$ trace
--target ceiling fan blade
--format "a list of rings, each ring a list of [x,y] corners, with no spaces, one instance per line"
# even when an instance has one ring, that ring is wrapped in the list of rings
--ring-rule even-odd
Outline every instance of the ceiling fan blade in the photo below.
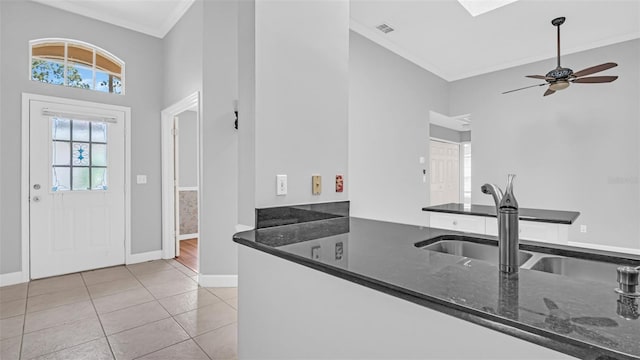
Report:
[[[546,80],[547,78],[546,76],[540,75],[527,75],[526,77],[530,78]]]
[[[580,78],[572,80],[572,82],[577,83],[605,83],[614,81],[619,77],[617,76],[592,76],[594,77],[590,77]]]
[[[606,63],[591,67],[582,70],[577,72],[573,73],[573,77],[579,77],[588,75],[603,71],[617,66],[617,64],[612,62],[608,62],[610,63]]]
[[[543,83],[541,84],[533,85],[525,87],[512,90],[507,91],[502,93],[503,94],[505,94],[521,90],[534,87],[547,85],[547,83]]]
[[[543,96],[547,96],[555,93],[556,91],[549,89],[547,89],[543,95]]]

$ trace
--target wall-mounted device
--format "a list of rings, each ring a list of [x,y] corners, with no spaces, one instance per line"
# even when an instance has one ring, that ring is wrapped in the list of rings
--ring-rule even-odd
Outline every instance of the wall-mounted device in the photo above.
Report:
[[[288,187],[287,184],[287,175],[276,175],[276,195],[278,196],[282,196],[287,194]]]
[[[321,191],[321,176],[319,175],[312,175],[312,194],[315,195],[320,195]]]
[[[342,174],[340,174],[336,175],[335,191],[339,193],[342,193],[344,190],[344,179]]]

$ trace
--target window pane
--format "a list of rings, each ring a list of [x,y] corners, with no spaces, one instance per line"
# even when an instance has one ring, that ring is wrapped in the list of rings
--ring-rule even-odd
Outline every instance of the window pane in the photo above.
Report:
[[[107,145],[103,144],[92,144],[91,155],[92,159],[92,163],[90,163],[94,166],[107,166]]]
[[[32,72],[32,80],[34,80],[46,83],[58,85],[64,85],[64,67],[63,63],[51,60],[44,59],[40,59],[33,57],[31,66]]]
[[[101,71],[96,70],[96,89],[97,91],[106,92],[110,92],[109,89],[109,74]]]
[[[80,168],[75,166],[72,170],[73,182],[73,190],[88,190],[90,182],[89,175],[89,168],[84,167]]]
[[[80,65],[76,64],[70,64],[67,68],[67,79],[69,87],[74,87],[78,88],[91,89],[93,85],[93,73],[92,69],[85,66]]]
[[[89,144],[85,143],[73,143],[72,148],[73,149],[72,156],[74,166],[87,166],[90,164],[89,159],[90,154],[89,151]]]
[[[92,128],[91,133],[91,137],[93,142],[107,142],[107,123],[97,122],[92,122],[91,124]]]
[[[52,141],[52,165],[70,165],[70,143],[61,141]]]
[[[94,190],[107,190],[107,169],[105,168],[92,168],[91,183],[91,188]]]
[[[70,167],[52,167],[52,191],[66,191],[70,190]]]
[[[113,84],[113,93],[116,94],[122,94],[122,82],[120,78],[121,77],[114,76],[112,80]]]
[[[66,119],[54,118],[52,120],[52,138],[55,140],[70,140],[70,120]]]
[[[87,121],[73,120],[73,140],[76,141],[88,141],[90,140],[89,135],[89,128],[90,122]]]
[[[68,61],[77,64],[83,65],[90,68],[93,66],[93,49],[79,44],[75,44],[69,43],[67,49],[68,57]]]

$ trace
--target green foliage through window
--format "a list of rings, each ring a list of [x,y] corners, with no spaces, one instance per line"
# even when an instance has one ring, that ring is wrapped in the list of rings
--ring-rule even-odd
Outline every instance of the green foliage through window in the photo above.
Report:
[[[32,61],[32,80],[36,80],[41,82],[59,85],[64,84],[64,65],[53,61],[41,60],[36,59]],[[67,76],[68,86],[88,89],[91,87],[82,76],[77,68],[69,66],[67,69]]]
[[[124,70],[124,63],[109,53],[93,45],[73,40],[57,39],[42,39],[31,41],[31,79],[38,82],[71,87],[89,89],[97,91],[118,94],[123,94],[124,88],[123,74]]]

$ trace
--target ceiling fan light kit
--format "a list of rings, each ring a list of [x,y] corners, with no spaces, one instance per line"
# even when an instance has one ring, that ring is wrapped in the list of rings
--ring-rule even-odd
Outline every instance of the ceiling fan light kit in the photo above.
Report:
[[[565,21],[566,17],[557,17],[550,22],[557,27],[557,67],[549,72],[545,75],[528,75],[525,77],[544,80],[547,82],[543,83],[503,92],[503,94],[509,93],[529,88],[548,85],[548,88],[542,96],[548,96],[560,90],[566,89],[572,83],[605,83],[615,81],[619,76],[605,76],[583,77],[589,75],[609,69],[617,66],[616,63],[610,62],[590,67],[574,73],[572,69],[562,67],[560,61],[560,27]]]

